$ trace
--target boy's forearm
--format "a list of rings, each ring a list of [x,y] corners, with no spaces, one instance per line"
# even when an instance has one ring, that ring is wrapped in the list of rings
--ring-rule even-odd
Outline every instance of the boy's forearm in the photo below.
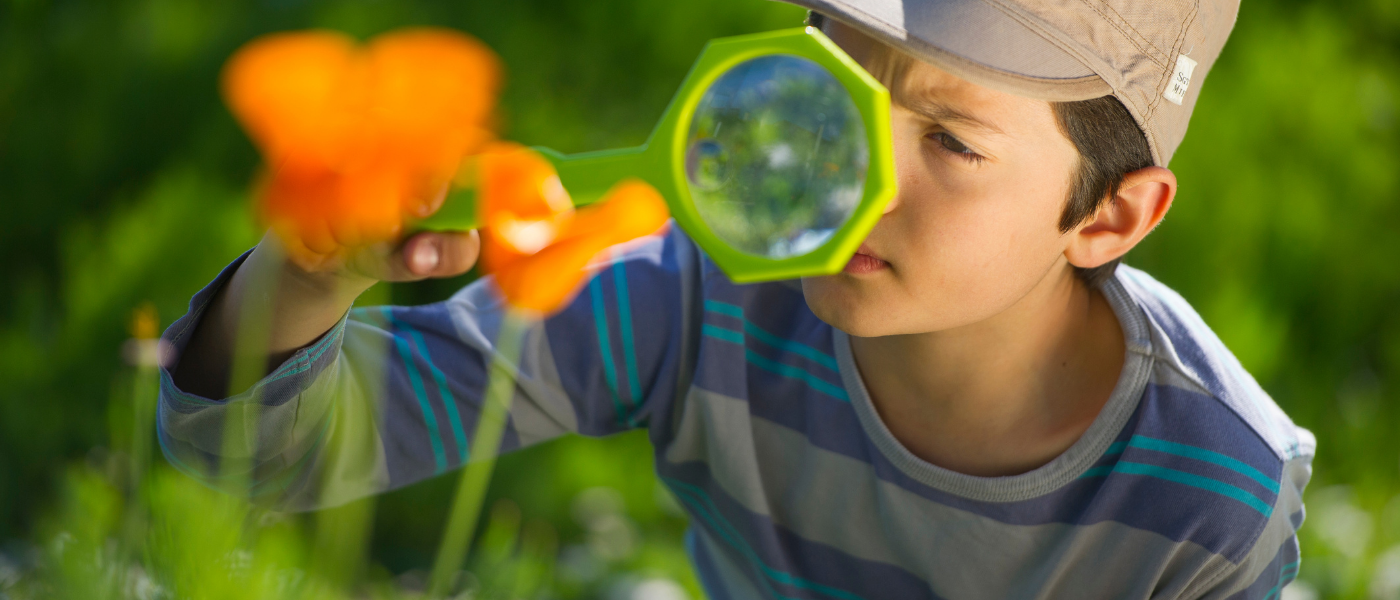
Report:
[[[356,297],[374,283],[373,279],[337,273],[309,273],[282,259],[274,238],[268,235],[254,250],[210,302],[172,373],[176,385],[186,392],[210,398],[221,398],[230,394],[228,387],[241,314],[268,314],[268,355],[264,374],[283,362],[297,350],[313,342],[334,326],[351,306]]]

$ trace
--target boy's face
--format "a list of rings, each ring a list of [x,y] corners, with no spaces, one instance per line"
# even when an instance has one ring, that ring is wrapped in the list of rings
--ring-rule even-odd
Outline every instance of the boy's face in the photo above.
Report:
[[[1024,98],[972,84],[928,64],[915,61],[891,110],[898,192],[856,256],[841,274],[802,279],[807,303],[818,317],[849,334],[864,337],[941,331],[984,320],[1012,306],[1042,281],[1070,272],[1064,253],[1071,237],[1057,228],[1079,158],[1075,147],[1060,130],[1049,102]],[[859,61],[866,55],[871,40],[841,24],[827,26],[830,37]]]

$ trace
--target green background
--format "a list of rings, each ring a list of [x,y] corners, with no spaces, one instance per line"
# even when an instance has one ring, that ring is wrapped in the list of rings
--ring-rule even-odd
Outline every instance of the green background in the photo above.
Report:
[[[474,2],[361,0],[263,0],[258,2],[5,0],[0,6],[0,356],[0,596],[5,588],[4,565],[23,565],[62,495],[61,477],[72,464],[101,467],[109,442],[109,399],[125,380],[119,351],[133,307],[153,301],[165,325],[181,314],[190,295],[258,237],[247,211],[247,189],[258,159],[216,95],[218,68],[236,47],[262,32],[323,26],[365,36],[404,25],[441,24],[474,34],[500,52],[510,70],[502,108],[506,137],[567,152],[631,146],[642,142],[706,39],[793,26],[803,18],[800,9],[758,0],[627,0]],[[1205,85],[1190,132],[1171,166],[1181,178],[1180,196],[1162,226],[1126,259],[1182,292],[1293,419],[1317,433],[1319,448],[1303,534],[1304,562],[1292,598],[1400,598],[1400,41],[1400,1],[1245,2],[1236,30]],[[607,485],[621,494],[629,546],[560,595],[600,596],[634,574],[661,574],[693,589],[678,546],[684,520],[656,488],[645,438],[631,435],[604,440],[567,439],[507,457],[499,465],[493,496],[512,498],[526,518],[550,523],[566,550],[590,547],[598,534],[576,517],[585,490]],[[429,565],[455,480],[446,476],[379,498],[373,540],[373,560],[394,575]],[[398,304],[439,300],[464,282],[459,280],[397,286],[373,292]]]

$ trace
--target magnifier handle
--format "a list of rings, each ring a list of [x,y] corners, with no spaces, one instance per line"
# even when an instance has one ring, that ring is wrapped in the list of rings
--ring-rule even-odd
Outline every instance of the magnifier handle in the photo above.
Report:
[[[638,178],[647,181],[665,195],[670,191],[659,184],[661,178],[651,176],[655,169],[653,157],[648,154],[646,145],[635,147],[565,155],[548,148],[536,148],[555,168],[563,185],[570,195],[576,206],[583,206],[600,200],[606,192],[623,179]]]
[[[541,147],[533,148],[551,162],[576,207],[596,202],[618,182],[627,178],[640,178],[657,187],[665,195],[668,190],[656,185],[659,178],[649,176],[653,169],[651,157],[646,154],[647,146],[565,155],[554,150]],[[480,227],[480,216],[477,205],[475,189],[468,187],[453,189],[435,214],[414,224],[413,231],[463,231]]]
[[[412,234],[421,231],[468,231],[480,227],[481,219],[477,207],[475,188],[452,188],[438,210],[427,218],[413,222],[408,229]]]

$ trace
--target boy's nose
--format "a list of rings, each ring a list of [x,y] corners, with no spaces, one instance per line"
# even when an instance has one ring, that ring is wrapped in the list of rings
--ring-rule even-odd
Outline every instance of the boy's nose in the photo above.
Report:
[[[888,215],[897,209],[902,204],[902,197],[905,192],[906,186],[896,184],[896,190],[886,205],[883,210],[882,215]],[[898,172],[898,165],[896,162],[896,172]],[[897,183],[899,179],[898,176],[895,177]]]

